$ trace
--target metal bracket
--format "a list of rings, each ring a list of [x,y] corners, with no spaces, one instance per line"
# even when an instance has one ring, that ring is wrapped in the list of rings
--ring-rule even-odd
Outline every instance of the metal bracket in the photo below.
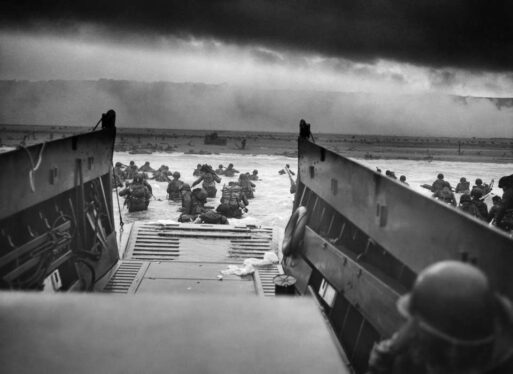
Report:
[[[387,221],[387,217],[388,213],[387,206],[384,204],[377,203],[376,211],[376,215],[377,221],[380,227],[384,227],[386,225]]]

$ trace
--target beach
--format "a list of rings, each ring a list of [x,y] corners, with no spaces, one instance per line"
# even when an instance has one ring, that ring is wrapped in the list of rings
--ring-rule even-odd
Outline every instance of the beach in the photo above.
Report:
[[[446,161],[513,164],[513,140],[509,138],[474,138],[394,136],[376,135],[328,134],[318,134],[312,129],[314,140],[330,149],[347,157],[370,160],[401,160]],[[154,152],[195,154],[215,154],[228,153],[250,155],[273,155],[297,158],[297,133],[248,132],[203,130],[128,128],[119,127],[115,147],[116,152],[127,152],[131,154],[150,154]],[[91,130],[91,128],[80,127],[25,125],[0,125],[0,145],[7,147],[15,147],[21,144],[28,145]],[[215,133],[221,144],[205,144],[205,137]],[[246,140],[245,147],[242,147],[242,139]]]

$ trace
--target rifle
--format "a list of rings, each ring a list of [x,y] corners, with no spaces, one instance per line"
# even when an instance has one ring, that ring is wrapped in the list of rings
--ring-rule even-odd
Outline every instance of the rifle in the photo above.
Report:
[[[290,170],[286,167],[283,169],[286,171],[289,178],[291,184],[290,189],[290,193],[292,194],[296,192],[297,188],[296,184],[291,175]]]

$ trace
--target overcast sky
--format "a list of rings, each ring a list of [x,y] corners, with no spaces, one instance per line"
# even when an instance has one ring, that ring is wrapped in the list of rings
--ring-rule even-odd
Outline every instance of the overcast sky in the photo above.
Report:
[[[77,118],[88,118],[105,105],[123,109],[120,117],[126,126],[222,126],[227,129],[273,128],[290,126],[302,117],[324,126],[324,131],[352,131],[361,133],[490,136],[513,136],[513,105],[500,106],[492,102],[456,100],[451,95],[504,98],[513,96],[513,0],[441,0],[172,0],[144,1],[112,0],[95,4],[90,1],[19,1],[3,4],[0,14],[0,80],[92,80],[105,79],[151,82],[163,81],[205,83],[231,87],[242,94],[231,101],[215,92],[201,98],[195,97],[155,97],[155,102],[162,102],[162,118],[195,118],[192,122],[181,121],[172,125],[155,117],[156,124],[135,122],[129,110],[141,106],[128,100],[129,91],[106,97],[104,92],[74,93],[74,104],[67,108]],[[60,123],[63,117],[57,115],[62,99],[50,92],[34,103],[34,94],[13,87],[9,93],[0,94],[0,119],[7,123]],[[303,94],[322,91],[359,94],[339,97]],[[216,123],[210,116],[221,111],[227,116]],[[105,98],[87,109],[81,102]],[[203,111],[186,113],[190,105],[200,105]],[[177,107],[186,98],[190,101]],[[242,101],[245,109],[239,110]]]
[[[507,0],[488,2],[467,0],[321,1],[270,0],[192,1],[125,1],[116,0],[96,5],[88,1],[50,2],[17,1],[6,5],[0,16],[2,26],[0,44],[0,79],[92,79],[107,78],[129,80],[222,83],[277,88],[370,92],[438,92],[477,96],[513,97],[513,2]]]

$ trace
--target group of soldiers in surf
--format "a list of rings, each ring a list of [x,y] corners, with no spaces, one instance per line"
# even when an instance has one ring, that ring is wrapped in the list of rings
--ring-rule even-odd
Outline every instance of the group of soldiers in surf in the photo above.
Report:
[[[225,168],[221,164],[215,171],[209,164],[198,164],[192,175],[198,177],[190,186],[184,183],[182,186],[182,192],[180,197],[182,202],[181,214],[177,221],[182,222],[190,222],[216,224],[228,224],[228,218],[242,218],[243,214],[248,211],[249,200],[254,198],[254,193],[256,185],[252,182],[258,180],[258,171],[254,170],[252,174],[248,173],[240,173],[231,163]],[[207,198],[216,198],[217,194],[217,183],[221,183],[221,176],[234,177],[239,174],[238,181],[231,181],[223,186],[219,205],[215,209],[205,206]],[[189,189],[201,183],[201,188]]]
[[[253,170],[252,174],[248,173],[241,173],[230,164],[225,169],[222,164],[215,171],[209,164],[199,164],[192,174],[198,178],[191,184],[186,183],[180,179],[181,175],[179,171],[170,172],[169,167],[163,164],[158,170],[152,169],[148,161],[139,169],[133,160],[127,165],[117,162],[113,170],[113,183],[115,187],[122,187],[125,182],[125,188],[119,192],[120,196],[126,196],[125,204],[130,212],[147,210],[152,196],[152,186],[148,183],[148,179],[153,179],[160,182],[168,182],[167,194],[169,201],[181,202],[179,222],[188,222],[218,224],[228,224],[228,218],[240,218],[248,211],[247,207],[250,199],[254,198],[255,185],[252,181],[258,180],[258,170]],[[207,205],[207,198],[215,198],[217,194],[217,184],[222,181],[219,175],[233,177],[239,173],[238,180],[230,182],[223,186],[220,203],[215,210]],[[153,173],[152,177],[147,176],[149,172]]]
[[[453,189],[449,182],[444,179],[444,175],[440,173],[437,178],[430,187],[433,197],[439,200],[455,207],[468,214],[506,231],[513,231],[513,175],[500,177],[498,187],[503,190],[502,196],[492,194],[494,179],[489,184],[483,183],[482,178],[477,178],[474,185],[470,189],[470,182],[464,177],[460,178],[460,182]],[[492,205],[490,209],[484,200],[492,195]],[[455,194],[461,194],[458,202]]]
[[[427,189],[432,192],[432,197],[456,208],[463,212],[509,232],[513,231],[513,175],[503,177],[499,179],[498,187],[504,190],[502,197],[492,193],[494,179],[489,184],[483,183],[482,178],[477,178],[474,185],[470,188],[470,182],[464,177],[460,178],[459,182],[454,189],[449,182],[444,179],[444,175],[440,173],[432,184],[424,184],[420,186]],[[397,179],[395,172],[387,170],[385,175],[393,179]],[[401,175],[399,181],[408,186],[405,175]],[[489,208],[485,201],[490,196],[493,205]],[[459,201],[455,194],[460,194]],[[381,171],[378,167],[377,171],[381,173]]]

